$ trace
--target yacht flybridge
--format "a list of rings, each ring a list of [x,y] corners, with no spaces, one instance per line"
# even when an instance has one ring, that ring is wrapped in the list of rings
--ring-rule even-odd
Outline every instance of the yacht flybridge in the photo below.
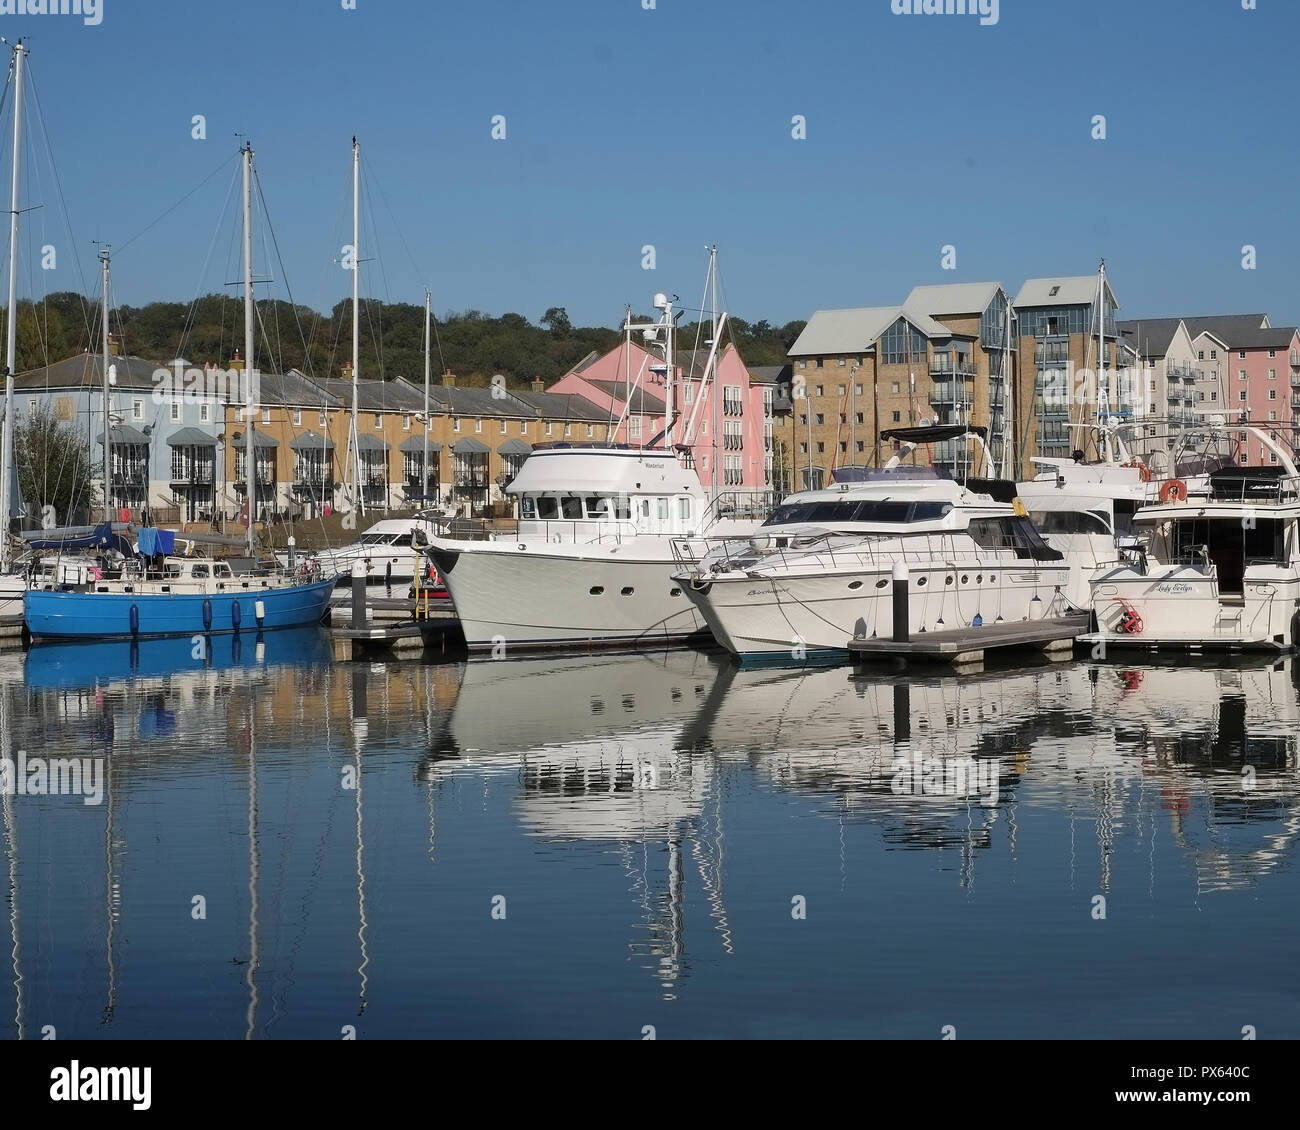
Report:
[[[1091,603],[1098,629],[1080,640],[1110,646],[1197,650],[1228,649],[1291,650],[1300,642],[1300,476],[1288,452],[1264,430],[1239,423],[1233,429],[1253,433],[1276,459],[1276,466],[1224,468],[1210,473],[1205,497],[1191,497],[1180,480],[1171,480],[1158,503],[1141,508],[1134,517],[1135,549],[1131,563],[1098,572],[1091,580]]]
[[[673,578],[672,540],[751,528],[719,515],[693,470],[683,466],[672,452],[649,449],[559,447],[533,451],[505,492],[518,498],[520,518],[516,529],[491,534],[487,540],[461,540],[431,535],[429,552],[448,589],[471,653],[498,648],[505,652],[552,647],[596,645],[637,645],[682,642],[704,633],[704,623]]]
[[[1069,609],[1066,595],[1073,566],[1039,536],[1016,497],[1016,484],[999,479],[941,479],[932,469],[901,467],[900,458],[911,446],[968,436],[983,444],[984,429],[948,426],[886,430],[882,436],[909,444],[886,468],[829,488],[792,495],[752,537],[714,539],[676,544],[680,566],[675,578],[721,644],[743,659],[844,656],[852,638],[888,637],[893,631],[891,579],[896,562],[907,565],[912,593],[909,630],[912,634],[1061,615]]]

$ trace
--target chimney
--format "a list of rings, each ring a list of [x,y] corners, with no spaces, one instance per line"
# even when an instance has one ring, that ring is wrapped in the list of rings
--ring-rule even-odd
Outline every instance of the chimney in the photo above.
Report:
[[[233,358],[230,363],[229,367],[231,371],[242,372],[245,366],[242,358],[241,358],[238,350],[236,350]]]
[[[444,372],[442,382],[445,387],[455,387],[456,383],[456,378],[450,369],[446,369]]]
[[[342,378],[347,381],[351,382],[353,375],[353,369],[350,361],[344,363],[342,370]]]
[[[109,339],[109,352],[110,356],[121,356],[121,346],[115,335],[110,334]]]
[[[531,390],[535,393],[540,393],[545,391],[545,383],[541,377],[534,377],[531,382]]]

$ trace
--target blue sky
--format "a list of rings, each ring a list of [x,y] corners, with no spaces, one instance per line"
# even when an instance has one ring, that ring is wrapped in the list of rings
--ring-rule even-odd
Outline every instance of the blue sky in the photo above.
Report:
[[[1247,12],[1238,0],[1002,0],[994,27],[967,16],[894,16],[890,0],[660,0],[647,12],[639,0],[358,0],[354,12],[335,0],[103,0],[103,23],[86,27],[78,17],[0,16],[0,35],[24,36],[75,239],[66,234],[42,139],[29,144],[28,201],[24,295],[81,287],[73,255],[94,284],[94,238],[114,243],[117,301],[186,300],[232,280],[232,212],[221,222],[240,132],[251,135],[294,298],[323,309],[350,293],[337,257],[350,236],[350,137],[361,138],[368,194],[363,291],[387,301],[421,302],[427,285],[439,312],[469,308],[539,317],[548,305],[564,305],[575,323],[617,325],[625,302],[642,312],[660,288],[698,305],[709,243],[718,243],[726,306],[742,317],[782,322],[821,307],[898,303],[915,284],[998,279],[1014,292],[1026,276],[1092,273],[1104,255],[1125,317],[1265,310],[1278,325],[1299,320],[1294,54],[1300,45],[1300,3],[1270,0]],[[32,252],[47,242],[59,248],[58,270],[41,272]],[[940,270],[940,248],[957,247],[957,271]],[[1107,141],[1091,139],[1092,115],[1107,115]],[[1242,245],[1257,247],[1258,270],[1241,270]],[[207,141],[191,139],[192,115],[206,114]],[[223,170],[166,217],[158,219],[229,158]],[[506,115],[506,140],[490,138],[494,114]],[[641,270],[644,244],[655,245],[657,270]],[[791,138],[793,115],[806,116],[807,140]]]

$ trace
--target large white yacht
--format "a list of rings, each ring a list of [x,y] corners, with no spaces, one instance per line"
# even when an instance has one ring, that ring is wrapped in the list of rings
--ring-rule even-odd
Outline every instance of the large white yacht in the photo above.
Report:
[[[907,444],[884,470],[866,473],[860,480],[790,496],[752,538],[705,539],[704,544],[678,543],[681,567],[675,578],[721,643],[740,658],[780,660],[845,657],[851,639],[889,636],[893,632],[892,573],[896,562],[907,565],[911,589],[910,634],[1061,615],[1067,611],[1072,565],[1040,538],[1015,495],[1016,484],[1001,480],[940,478],[931,468],[904,468],[900,460],[916,445],[974,435],[982,441],[983,429],[943,425],[925,428],[893,429],[882,434]]]
[[[1132,563],[1097,572],[1091,580],[1091,605],[1099,627],[1082,641],[1110,646],[1198,650],[1227,649],[1291,650],[1300,644],[1300,474],[1287,451],[1262,429],[1238,423],[1234,429],[1253,433],[1276,460],[1275,466],[1226,468],[1210,473],[1205,497],[1190,497],[1186,487],[1164,492],[1166,500],[1141,508],[1133,518],[1137,546]]]
[[[490,532],[484,541],[431,536],[429,553],[448,589],[471,653],[495,648],[497,654],[542,648],[599,645],[643,646],[682,642],[707,635],[704,622],[672,576],[675,567],[671,541],[751,529],[753,524],[718,516],[694,470],[683,466],[671,452],[645,449],[559,447],[534,450],[506,490],[520,501],[518,528]]]

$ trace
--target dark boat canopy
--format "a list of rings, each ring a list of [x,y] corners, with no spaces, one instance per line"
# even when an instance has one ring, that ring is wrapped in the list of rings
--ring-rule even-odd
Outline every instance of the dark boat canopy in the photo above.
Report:
[[[113,547],[115,536],[114,523],[107,522],[95,527],[76,527],[41,531],[23,535],[29,547],[34,550],[64,550]],[[118,525],[117,530],[128,528]]]
[[[965,480],[964,484],[968,490],[988,495],[998,502],[1007,503],[1013,503],[1018,495],[1017,483],[1010,480],[970,477]]]
[[[973,433],[983,440],[987,437],[987,427],[961,424],[921,426],[883,430],[880,437],[887,440],[896,439],[906,443],[925,444],[936,443],[959,438]]]

